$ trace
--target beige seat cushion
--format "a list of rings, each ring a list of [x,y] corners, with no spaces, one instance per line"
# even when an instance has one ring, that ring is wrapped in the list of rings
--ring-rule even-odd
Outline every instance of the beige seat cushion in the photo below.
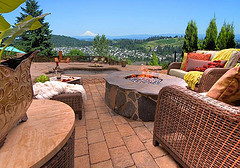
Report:
[[[181,78],[182,79],[184,79],[184,76],[187,72],[183,70],[179,69],[170,69],[169,74],[169,75]]]
[[[196,53],[207,54],[211,54],[210,60],[212,60],[212,58],[220,51],[211,51],[201,50],[197,50]]]
[[[174,76],[179,78],[184,79],[184,76],[187,72],[188,74],[188,72],[178,69],[170,69],[169,74],[169,75]],[[197,84],[201,84],[200,83],[201,78],[200,77]]]

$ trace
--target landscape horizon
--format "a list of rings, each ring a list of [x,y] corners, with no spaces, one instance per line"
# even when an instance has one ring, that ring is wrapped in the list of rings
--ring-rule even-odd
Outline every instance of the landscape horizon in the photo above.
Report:
[[[6,15],[10,20],[11,24],[16,17],[20,21],[29,14],[33,16],[36,12],[43,14],[43,10],[52,13],[40,22],[45,26],[41,27],[42,34],[36,31],[35,36],[30,36],[26,33],[16,40],[14,44],[17,48],[25,52],[33,50],[30,46],[39,44],[39,39],[42,40],[37,48],[42,48],[38,55],[45,56],[49,56],[58,55],[58,51],[62,51],[65,56],[95,56],[99,55],[111,57],[112,59],[121,60],[125,58],[133,62],[138,61],[150,62],[154,54],[160,62],[168,63],[182,57],[182,53],[202,49],[222,49],[227,46],[229,48],[240,48],[240,35],[237,17],[228,13],[223,15],[221,7],[225,7],[224,3],[218,4],[219,8],[207,8],[208,13],[196,12],[191,8],[193,15],[182,12],[180,6],[185,6],[183,2],[178,2],[178,7],[174,12],[170,13],[164,8],[160,10],[156,5],[162,6],[163,2],[153,1],[155,3],[154,7],[149,8],[145,8],[150,3],[136,2],[119,2],[119,6],[114,3],[100,2],[94,3],[95,10],[89,11],[86,7],[93,4],[88,2],[84,3],[80,2],[82,8],[73,8],[71,4],[67,9],[67,3],[64,8],[70,11],[66,12],[66,16],[61,13],[63,7],[48,8],[55,3],[46,5],[43,1],[38,1],[32,0],[22,5],[12,13]],[[228,34],[225,38],[229,38],[229,46],[225,45],[226,40],[221,40],[225,30]],[[210,43],[212,35],[214,38],[214,45],[209,48],[206,44]],[[75,11],[74,16],[78,16],[77,19],[73,19],[72,11]],[[177,3],[166,2],[166,4],[172,5]],[[194,42],[194,46],[185,46]],[[29,39],[27,44],[24,39]],[[195,2],[196,6],[201,4]],[[185,41],[191,39],[190,43]],[[112,5],[112,9],[107,7]],[[43,9],[39,9],[40,5]],[[211,14],[214,10],[214,15]]]
[[[134,40],[134,39],[138,40],[142,40],[146,39],[150,37],[160,36],[167,37],[173,37],[177,36],[180,37],[184,37],[185,34],[171,33],[168,33],[164,34],[135,34],[119,35],[113,36],[107,35],[105,34],[107,39],[111,40],[124,39],[129,39]],[[76,36],[67,35],[53,34],[54,35],[70,37],[75,38],[79,40],[93,41],[91,40],[93,40],[95,36],[89,36],[91,35],[86,36],[82,35]],[[240,40],[240,34],[235,34],[235,39],[238,43]],[[204,39],[206,35],[207,34],[198,34],[198,38],[200,39]]]

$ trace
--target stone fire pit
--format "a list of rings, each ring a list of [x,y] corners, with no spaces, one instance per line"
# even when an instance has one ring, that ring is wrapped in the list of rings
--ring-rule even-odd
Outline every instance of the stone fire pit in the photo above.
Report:
[[[167,75],[156,73],[151,73],[151,76],[155,76],[153,77],[156,78],[162,79],[160,84],[151,84],[135,82],[125,78],[127,78],[132,75],[141,75],[143,72],[133,71],[122,71],[112,73],[105,77],[106,83],[105,101],[109,108],[110,108],[115,112],[121,115],[134,120],[153,121],[154,119],[158,94],[161,88],[165,86],[172,85],[176,85],[186,87],[187,85],[184,80],[179,78]]]

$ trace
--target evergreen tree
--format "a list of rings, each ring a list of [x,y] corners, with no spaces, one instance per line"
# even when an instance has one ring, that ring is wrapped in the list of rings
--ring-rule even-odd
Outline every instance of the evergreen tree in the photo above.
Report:
[[[67,54],[66,52],[65,56],[85,56],[85,52],[84,54],[81,50],[75,49],[70,50]]]
[[[217,35],[218,35],[216,23],[216,18],[214,17],[210,22],[209,27],[208,27],[206,32],[206,36],[203,43],[203,46],[205,50],[214,50],[216,49]]]
[[[52,32],[49,28],[49,24],[48,22],[44,22],[44,19],[40,19],[42,20],[39,20],[42,25],[42,27],[36,30],[31,31],[27,31],[20,36],[19,40],[17,40],[17,44],[20,48],[26,52],[32,52],[30,51],[40,50],[39,54],[38,55],[50,56],[55,54],[57,53],[53,51],[53,46],[51,42],[50,43],[51,36],[51,32]],[[26,2],[26,6],[25,8],[21,7],[21,8],[23,12],[20,13],[20,17],[17,17],[17,22],[18,22],[24,19],[27,15],[32,15],[30,16],[35,17],[41,15],[43,12],[43,10],[39,10],[39,6],[37,1],[33,0],[27,0]]]
[[[203,49],[203,42],[204,40],[203,39],[199,39],[198,42],[198,49],[201,49],[199,50]]]
[[[226,32],[227,36],[226,34],[227,39],[226,42],[227,40],[226,47],[227,48],[235,48],[236,46],[235,38],[234,31],[233,23],[232,25],[228,24],[226,27]]]
[[[150,65],[154,66],[158,66],[159,64],[158,63],[158,59],[155,53],[153,51],[152,60],[149,64]]]
[[[101,35],[97,35],[94,39],[93,44],[93,48],[94,46],[97,55],[100,56],[108,56],[109,50],[108,52],[109,45],[109,41],[110,40],[106,39],[105,35],[99,36]]]
[[[192,20],[188,23],[188,25],[186,29],[184,39],[184,43],[182,49],[183,52],[190,52],[194,51],[198,49],[198,32],[196,24],[197,23]]]
[[[226,27],[226,23],[224,23],[224,25],[222,27],[217,39],[217,49],[221,50],[226,48],[227,42],[227,34]]]

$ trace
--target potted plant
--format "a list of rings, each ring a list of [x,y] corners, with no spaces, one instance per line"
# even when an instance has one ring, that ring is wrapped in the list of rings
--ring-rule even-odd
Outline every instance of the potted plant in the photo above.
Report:
[[[121,63],[122,67],[126,67],[127,61],[125,57],[123,57]]]
[[[0,34],[0,44],[3,48],[0,53],[0,116],[0,148],[3,144],[6,136],[11,129],[20,119],[24,117],[24,120],[26,120],[26,112],[32,101],[33,96],[32,83],[30,73],[30,69],[32,58],[36,55],[38,51],[28,53],[19,58],[14,59],[10,59],[6,61],[1,61],[2,56],[5,49],[14,42],[15,38],[20,35],[24,32],[28,30],[34,30],[40,28],[41,24],[38,20],[48,15],[48,13],[34,18],[32,16],[28,16],[23,20],[13,26],[8,23],[1,14],[4,13],[8,13],[14,10],[26,0],[0,0]]]

